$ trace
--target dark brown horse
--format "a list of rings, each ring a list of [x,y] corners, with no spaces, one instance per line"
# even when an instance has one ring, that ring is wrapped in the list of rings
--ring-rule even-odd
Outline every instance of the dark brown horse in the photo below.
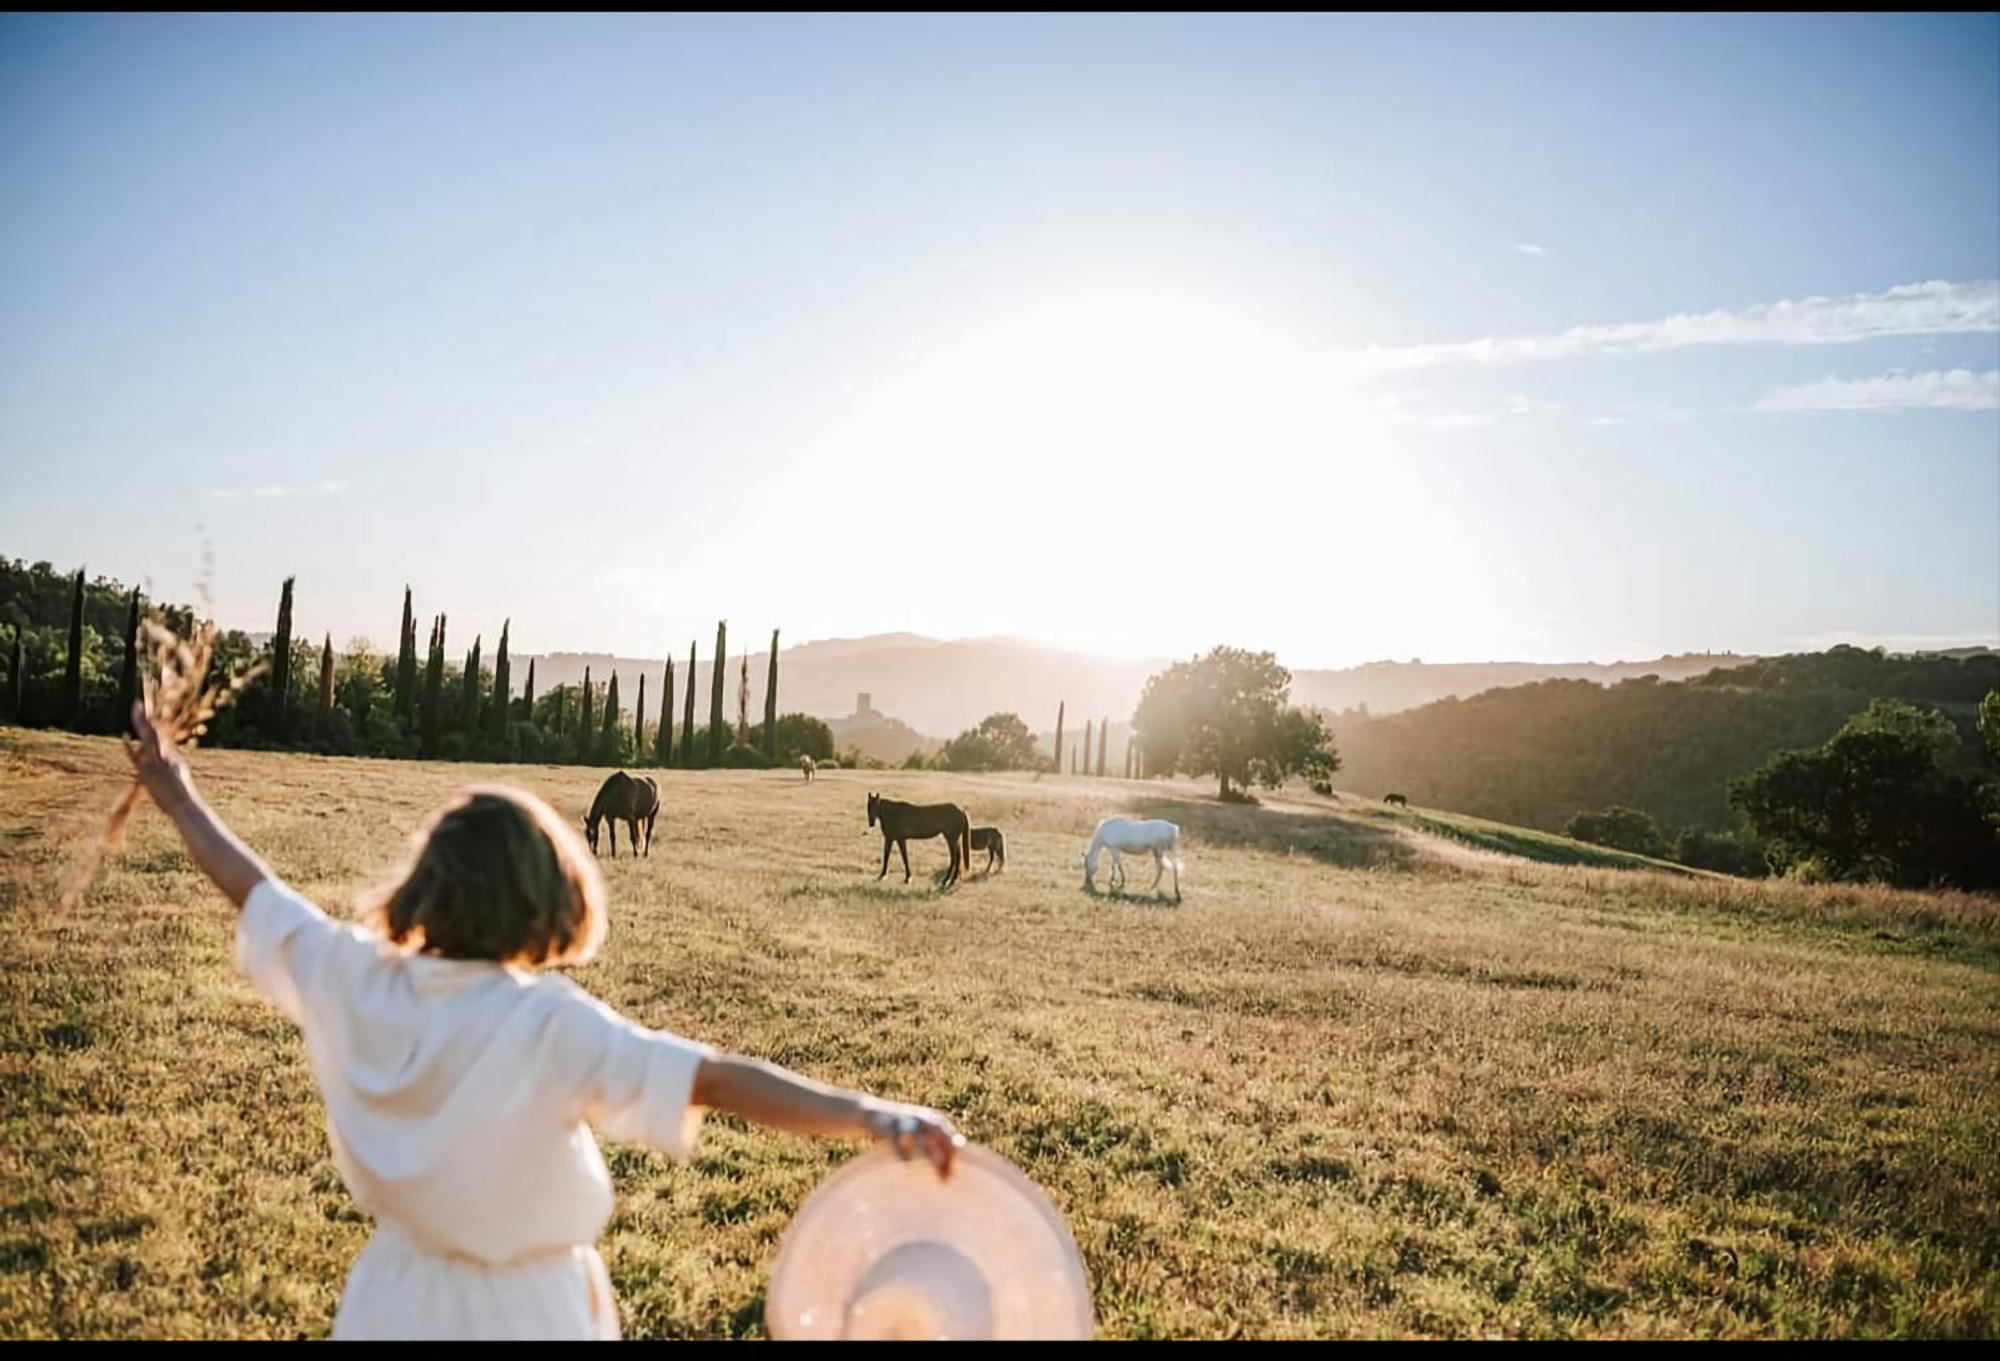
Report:
[[[633,777],[621,770],[607,778],[599,790],[589,812],[583,820],[587,838],[594,854],[599,850],[599,822],[609,821],[611,859],[616,857],[616,824],[623,820],[628,826],[630,847],[635,854],[640,853],[639,826],[643,822],[645,828],[644,853],[649,857],[651,840],[660,802],[657,785],[651,777]]]
[[[951,859],[950,866],[939,882],[939,887],[948,888],[958,880],[962,869],[969,866],[971,850],[969,817],[955,804],[916,805],[883,798],[872,791],[867,801],[869,827],[880,826],[883,838],[882,866],[877,881],[886,876],[892,844],[901,853],[906,883],[910,882],[911,874],[906,840],[941,836],[946,839]]]
[[[1408,802],[1406,796],[1401,793],[1390,793],[1385,795],[1383,802],[1387,805],[1407,807]]]
[[[989,875],[1005,870],[1005,847],[1003,833],[996,827],[981,827],[970,830],[970,851],[984,850],[989,854],[984,873]]]

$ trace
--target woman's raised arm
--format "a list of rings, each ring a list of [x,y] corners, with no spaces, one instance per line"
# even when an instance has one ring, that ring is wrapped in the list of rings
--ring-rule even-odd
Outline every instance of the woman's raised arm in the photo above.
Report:
[[[272,876],[267,866],[215,816],[196,792],[187,765],[173,744],[158,732],[139,704],[135,704],[132,716],[134,736],[124,740],[136,776],[156,806],[174,823],[189,854],[199,869],[239,908],[258,885]]]

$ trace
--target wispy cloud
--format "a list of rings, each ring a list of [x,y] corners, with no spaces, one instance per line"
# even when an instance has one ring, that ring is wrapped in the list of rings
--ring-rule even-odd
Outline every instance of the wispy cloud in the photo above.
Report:
[[[314,483],[294,485],[266,485],[245,489],[213,489],[207,494],[214,499],[279,499],[338,494],[348,489],[348,483],[341,480],[325,480]]]
[[[1349,361],[1366,370],[1405,370],[1447,364],[1499,364],[1574,357],[1588,354],[1665,350],[1714,345],[1816,345],[1849,343],[1877,337],[1951,334],[2000,331],[2000,280],[1959,283],[1934,281],[1897,286],[1879,293],[1787,300],[1734,311],[1682,314],[1651,322],[1584,326],[1554,334],[1396,347],[1373,347],[1348,355]]]
[[[1960,369],[1912,373],[1897,371],[1862,379],[1825,378],[1814,382],[1774,389],[1760,396],[1754,409],[1765,412],[1835,411],[1891,411],[1911,409],[2000,410],[2000,369],[1981,373]]]
[[[1533,257],[1541,257],[1547,254],[1545,248],[1539,245],[1530,243],[1520,243],[1513,246],[1514,251],[1520,254]]]

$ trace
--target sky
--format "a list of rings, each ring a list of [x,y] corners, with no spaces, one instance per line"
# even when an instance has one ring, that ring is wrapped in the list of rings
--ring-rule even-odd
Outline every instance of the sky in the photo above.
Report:
[[[269,629],[281,577],[296,576],[298,630],[393,645],[405,583],[461,637],[512,621],[513,648],[662,656],[726,620],[741,636],[1007,635],[1122,656],[1187,655],[1221,642],[1270,649],[1298,668],[1380,659],[1602,661],[1695,650],[1778,651],[1849,641],[1903,648],[2000,639],[2000,16],[1436,17],[1126,16],[0,17],[0,553],[139,581],[186,600],[205,567],[225,624]]]

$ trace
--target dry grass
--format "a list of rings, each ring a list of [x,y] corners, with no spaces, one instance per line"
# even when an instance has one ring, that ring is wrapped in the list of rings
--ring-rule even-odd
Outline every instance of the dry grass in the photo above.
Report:
[[[1023,1164],[1067,1214],[1092,1270],[1102,1331],[1110,1336],[1577,1335],[1992,1335],[2000,1309],[2000,938],[1990,899],[1757,884],[1450,854],[1399,816],[1345,802],[1230,810],[1159,784],[840,772],[670,773],[653,858],[608,864],[615,911],[609,948],[578,979],[642,1020],[952,1112],[967,1132]],[[334,1176],[298,1037],[229,970],[226,907],[194,875],[158,818],[139,818],[128,850],[72,915],[0,935],[7,998],[0,1075],[0,1337],[323,1335],[347,1267],[368,1232]],[[716,1122],[689,1166],[613,1149],[620,1204],[604,1248],[635,1336],[706,1337],[759,1334],[762,1282],[790,1210],[845,1150]],[[395,862],[421,818],[464,781],[510,779],[578,811],[601,771],[399,764],[218,752],[197,759],[206,794],[282,872],[336,910]],[[123,762],[109,742],[0,730],[0,909],[15,928],[84,851]],[[879,851],[861,808],[870,782],[887,791],[956,799],[1008,832],[1008,873],[935,897],[922,882],[943,848],[913,849],[919,883],[873,882]],[[1119,807],[1180,817],[1190,834],[1185,905],[1084,895],[1076,856],[1094,819]]]

